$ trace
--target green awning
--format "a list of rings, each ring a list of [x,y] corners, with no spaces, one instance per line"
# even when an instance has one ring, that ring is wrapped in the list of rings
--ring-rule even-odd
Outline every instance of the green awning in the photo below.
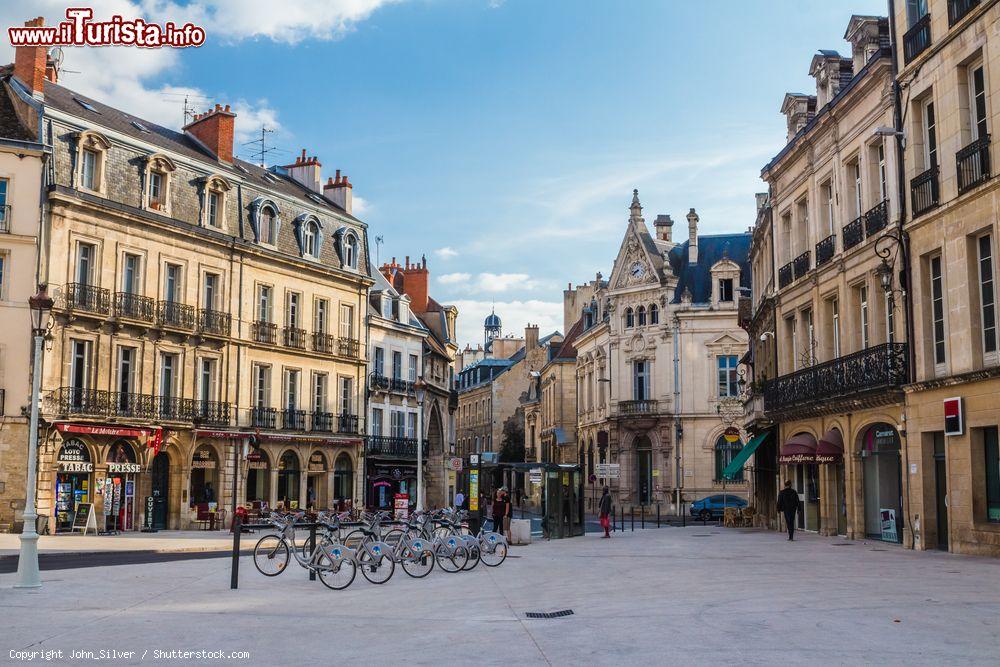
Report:
[[[723,471],[723,477],[727,479],[733,479],[739,471],[741,471],[749,458],[770,435],[770,431],[766,431],[752,438],[749,443],[740,450],[740,451]]]

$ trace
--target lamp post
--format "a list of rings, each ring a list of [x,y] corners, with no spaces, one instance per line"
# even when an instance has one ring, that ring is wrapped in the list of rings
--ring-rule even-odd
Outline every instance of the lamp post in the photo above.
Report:
[[[417,379],[413,386],[418,406],[417,425],[417,487],[416,510],[419,512],[424,510],[423,485],[423,411],[426,390],[426,384],[420,376]]]
[[[895,310],[897,293],[905,299],[906,291],[906,285],[902,284],[900,289],[896,289],[894,283],[894,271],[896,257],[905,246],[900,232],[891,231],[878,238],[874,247],[875,254],[882,259],[875,271],[886,298],[889,324],[888,331],[888,342],[893,344],[895,332]]]
[[[38,293],[28,299],[32,320],[32,331],[34,346],[32,365],[32,384],[25,506],[23,513],[24,524],[20,538],[20,550],[18,564],[18,578],[14,588],[36,588],[41,586],[38,558],[38,535],[36,531],[37,516],[36,507],[36,482],[39,410],[42,368],[41,363],[44,338],[47,331],[49,313],[53,305],[53,300],[48,296],[45,285],[40,285]]]

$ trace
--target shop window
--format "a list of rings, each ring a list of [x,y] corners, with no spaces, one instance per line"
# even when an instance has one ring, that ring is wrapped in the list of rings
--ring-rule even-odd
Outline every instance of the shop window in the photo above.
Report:
[[[299,493],[300,467],[298,457],[293,450],[286,450],[279,460],[278,469],[278,486],[277,495],[279,506],[289,509],[298,509],[300,500]]]
[[[998,443],[998,426],[982,429],[986,462],[986,485],[987,517],[990,522],[1000,522],[1000,443]]]
[[[266,452],[255,448],[247,455],[246,492],[246,498],[248,502],[255,503],[267,502],[269,498],[270,470],[270,462]]]
[[[214,504],[218,502],[217,494],[218,490],[219,461],[215,450],[208,446],[201,446],[195,452],[192,460],[191,469],[190,494],[190,507],[199,504]]]
[[[334,496],[338,503],[350,502],[353,497],[354,474],[353,469],[353,465],[349,455],[345,453],[341,453],[336,460],[334,470]]]

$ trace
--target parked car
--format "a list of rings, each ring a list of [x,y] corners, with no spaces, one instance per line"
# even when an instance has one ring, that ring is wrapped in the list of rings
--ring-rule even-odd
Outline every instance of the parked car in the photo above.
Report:
[[[700,499],[691,503],[690,507],[691,515],[699,519],[707,520],[715,518],[722,518],[726,507],[733,507],[741,509],[748,506],[748,502],[743,498],[735,495],[727,494],[719,494]]]

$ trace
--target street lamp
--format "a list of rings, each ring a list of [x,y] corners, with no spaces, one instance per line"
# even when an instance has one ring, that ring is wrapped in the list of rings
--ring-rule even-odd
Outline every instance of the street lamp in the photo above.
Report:
[[[20,550],[18,564],[18,578],[14,588],[36,588],[41,586],[38,558],[38,535],[36,529],[37,518],[36,505],[36,483],[39,407],[42,369],[41,364],[44,338],[47,332],[49,315],[54,301],[48,296],[45,285],[39,285],[39,292],[28,300],[31,312],[34,347],[32,366],[32,384],[29,441],[25,505],[23,513],[23,527],[20,539]]]
[[[413,387],[418,405],[417,428],[417,489],[416,510],[419,512],[424,510],[423,485],[423,427],[422,423],[424,402],[426,394],[426,384],[421,376],[414,382]]]
[[[890,231],[877,239],[874,248],[874,252],[881,260],[875,271],[886,298],[890,325],[888,333],[890,343],[894,342],[894,315],[896,303],[895,296],[897,292],[901,297],[905,296],[906,285],[902,284],[900,289],[894,288],[894,269],[896,257],[904,247],[901,232]]]

